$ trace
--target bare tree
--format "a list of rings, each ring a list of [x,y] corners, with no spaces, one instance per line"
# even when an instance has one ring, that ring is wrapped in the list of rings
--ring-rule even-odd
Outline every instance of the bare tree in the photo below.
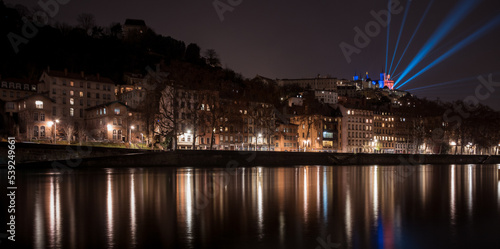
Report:
[[[88,33],[92,31],[90,30],[97,25],[96,24],[95,16],[91,14],[87,13],[83,13],[79,15],[78,14],[77,20],[78,26],[83,29]]]
[[[220,67],[221,64],[220,59],[218,55],[214,49],[207,49],[204,54],[207,62],[210,66],[215,67]]]
[[[62,125],[60,126],[64,132],[64,134],[67,140],[68,144],[70,144],[73,136],[75,134],[76,128],[75,124],[73,120],[68,119],[68,120],[63,121]]]

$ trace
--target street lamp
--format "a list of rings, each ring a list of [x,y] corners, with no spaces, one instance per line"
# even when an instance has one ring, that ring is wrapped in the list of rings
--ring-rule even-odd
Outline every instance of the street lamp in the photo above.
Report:
[[[52,127],[54,124],[54,142],[53,142],[55,145],[56,141],[57,125],[58,122],[59,124],[59,120],[55,120],[55,122],[51,121],[50,121],[47,123],[49,127]]]
[[[51,127],[55,124],[54,123],[53,121],[49,121],[47,124],[49,128],[53,128]]]
[[[452,141],[454,142],[450,142],[451,147],[452,146],[455,146],[455,153],[453,154],[456,154],[456,147],[457,149],[456,145],[457,146],[456,142]]]
[[[135,128],[132,124],[132,126],[130,126],[129,133],[129,138],[128,141],[129,139],[129,144],[131,144],[131,131]]]

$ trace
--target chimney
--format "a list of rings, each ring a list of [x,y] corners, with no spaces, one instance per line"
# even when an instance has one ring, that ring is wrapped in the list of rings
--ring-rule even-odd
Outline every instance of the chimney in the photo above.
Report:
[[[84,71],[81,71],[81,77],[84,78],[85,78],[85,74]]]
[[[66,67],[64,70],[64,75],[67,76],[68,74],[68,70]]]

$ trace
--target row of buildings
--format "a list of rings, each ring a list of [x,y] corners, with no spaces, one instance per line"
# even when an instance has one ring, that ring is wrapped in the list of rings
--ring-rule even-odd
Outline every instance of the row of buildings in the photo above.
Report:
[[[145,143],[150,144],[160,143],[180,149],[257,150],[288,151],[325,151],[367,153],[401,153],[418,152],[413,134],[414,126],[419,119],[403,112],[397,111],[400,107],[413,105],[408,94],[386,88],[381,89],[365,79],[344,80],[319,76],[311,79],[269,80],[279,89],[291,84],[304,90],[291,94],[282,94],[279,105],[248,100],[220,98],[218,90],[204,89],[191,89],[171,81],[166,73],[158,67],[145,75],[135,74],[124,74],[125,84],[117,85],[108,78],[98,75],[88,75],[83,72],[73,73],[67,71],[45,70],[37,82],[29,82],[18,79],[1,79],[1,97],[5,110],[3,117],[6,133],[24,140],[68,140]],[[366,108],[366,101],[382,97],[389,100],[389,108]]]

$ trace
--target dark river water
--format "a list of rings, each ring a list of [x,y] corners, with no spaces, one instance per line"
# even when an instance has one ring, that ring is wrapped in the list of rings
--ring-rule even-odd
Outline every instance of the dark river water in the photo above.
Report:
[[[76,169],[70,172],[60,172],[56,170],[17,171],[16,247],[21,248],[258,248],[486,248],[500,248],[500,165],[424,165],[420,166],[356,166],[336,167],[316,166],[239,168],[233,171],[222,168],[201,169],[191,168]],[[2,208],[9,205],[2,197]],[[5,178],[0,181],[5,187]]]

